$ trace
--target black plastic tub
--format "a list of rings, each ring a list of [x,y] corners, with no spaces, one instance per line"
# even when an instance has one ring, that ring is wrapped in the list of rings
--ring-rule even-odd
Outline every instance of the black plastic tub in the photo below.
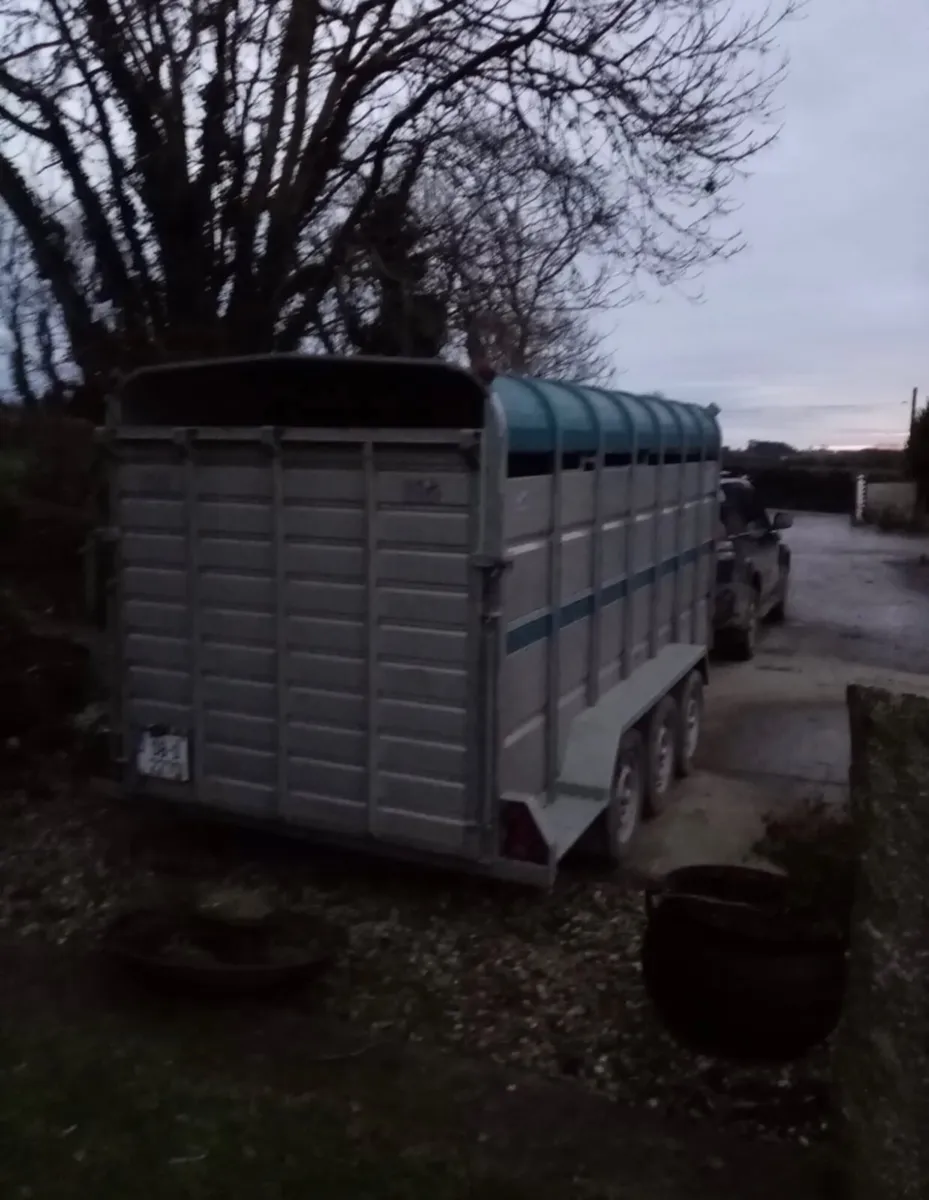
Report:
[[[647,927],[642,954],[643,979],[651,1001],[665,1026],[677,1040],[700,1052],[719,1057],[773,1062],[797,1059],[830,1036],[840,1017],[846,981],[847,921],[844,915],[793,906],[789,880],[769,872],[740,867],[698,866],[677,870],[646,892]]]

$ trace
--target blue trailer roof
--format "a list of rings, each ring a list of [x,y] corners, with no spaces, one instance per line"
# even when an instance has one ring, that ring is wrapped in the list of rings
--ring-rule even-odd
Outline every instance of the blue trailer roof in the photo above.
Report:
[[[662,448],[665,454],[700,453],[709,458],[718,452],[722,441],[715,417],[698,405],[584,385],[512,376],[497,376],[491,388],[504,413],[508,430],[510,453],[545,454],[554,452],[558,433],[563,453],[597,453],[602,435],[605,454],[658,453]]]

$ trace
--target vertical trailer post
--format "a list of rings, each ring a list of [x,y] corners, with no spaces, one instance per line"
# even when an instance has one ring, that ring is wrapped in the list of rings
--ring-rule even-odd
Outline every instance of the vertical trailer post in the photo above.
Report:
[[[695,499],[696,506],[694,528],[696,544],[696,555],[694,563],[692,612],[695,617],[699,609],[701,594],[701,580],[703,572],[703,559],[706,552],[706,544],[707,538],[703,531],[704,519],[704,484],[706,457],[706,437],[701,435],[698,468],[698,487]],[[694,631],[695,636],[706,642],[710,641],[712,614],[709,610],[706,615],[706,628],[701,631]]]
[[[545,794],[547,803],[552,803],[559,770],[558,753],[560,734],[560,679],[562,560],[563,440],[561,424],[552,404],[541,389],[530,383],[529,385],[543,406],[552,430],[554,446],[550,493],[550,506],[548,576],[549,634],[546,647],[547,677],[545,763]]]
[[[686,494],[686,458],[688,446],[688,440],[683,420],[677,408],[659,397],[654,397],[654,402],[670,415],[678,429],[681,458],[677,489],[677,510],[675,516],[673,597],[671,607],[671,627],[669,631],[669,641],[680,641],[682,545],[682,537],[684,509]],[[664,506],[663,501],[659,519],[659,530],[664,517]],[[661,468],[662,483],[666,463]],[[656,562],[656,570],[663,564]]]
[[[477,752],[475,785],[478,789],[479,851],[481,859],[486,862],[495,859],[499,853],[498,838],[499,829],[497,788],[499,720],[498,685],[501,666],[505,659],[506,629],[502,617],[502,576],[510,565],[505,556],[503,508],[508,472],[508,439],[505,417],[491,394],[485,396],[484,432],[479,444],[479,529],[477,544],[483,578],[480,624],[479,666],[476,692],[481,719],[476,734]]]
[[[369,437],[364,441],[362,449],[364,500],[365,591],[366,595],[365,622],[365,673],[366,744],[365,748],[367,829],[370,835],[377,837],[379,812],[378,797],[378,761],[376,736],[378,717],[378,634],[379,621],[377,569],[377,481],[374,444]]]
[[[125,587],[120,512],[121,493],[119,474],[119,453],[116,433],[118,422],[118,401],[109,395],[106,408],[106,423],[102,432],[102,440],[106,456],[107,481],[108,533],[112,546],[112,579],[107,583],[104,609],[106,658],[109,664],[108,688],[109,692],[110,743],[114,760],[130,778],[135,765],[130,744],[131,738],[124,630]]]
[[[603,529],[605,462],[605,439],[603,426],[596,408],[588,396],[579,387],[566,383],[562,387],[580,401],[597,431],[597,444],[593,460],[594,482],[593,523],[591,538],[590,568],[591,608],[586,677],[586,701],[589,706],[597,702],[600,691],[600,671],[602,636],[603,604]]]
[[[189,697],[193,738],[191,772],[198,794],[204,785],[204,756],[205,746],[202,657],[202,639],[200,593],[200,566],[198,512],[198,485],[195,454],[196,430],[188,427],[175,429],[173,436],[182,456],[184,472],[184,516],[186,557],[188,666],[189,670]]]
[[[275,427],[264,427],[261,431],[261,441],[269,453],[269,467],[271,474],[271,530],[272,576],[274,583],[274,661],[276,728],[275,748],[276,754],[276,789],[273,805],[278,815],[284,811],[288,793],[289,690],[287,652],[286,574],[286,535],[284,517],[283,449],[281,431]]]
[[[661,581],[659,570],[661,520],[663,512],[662,490],[663,470],[665,463],[665,443],[663,426],[652,411],[652,417],[658,440],[657,447],[657,470],[655,478],[653,516],[652,560],[649,570],[652,583],[651,587],[652,603],[650,607],[651,615],[648,628],[648,637],[649,657],[653,659],[658,649],[658,615]]]
[[[614,407],[625,423],[630,449],[629,473],[627,477],[625,509],[622,516],[624,577],[621,598],[620,620],[622,627],[620,639],[620,678],[625,679],[631,671],[631,665],[634,631],[632,605],[632,580],[634,565],[634,550],[633,529],[636,476],[636,466],[638,454],[638,434],[637,427],[621,394],[598,388],[594,390]]]

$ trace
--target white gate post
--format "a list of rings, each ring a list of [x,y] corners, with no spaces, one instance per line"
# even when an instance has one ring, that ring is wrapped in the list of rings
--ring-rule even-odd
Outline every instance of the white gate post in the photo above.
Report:
[[[858,474],[855,480],[855,495],[854,510],[852,516],[852,520],[853,524],[859,524],[863,522],[866,505],[867,495],[867,482],[865,474]]]

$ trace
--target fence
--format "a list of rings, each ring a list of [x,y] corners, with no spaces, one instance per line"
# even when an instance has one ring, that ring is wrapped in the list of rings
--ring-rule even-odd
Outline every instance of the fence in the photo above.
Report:
[[[867,518],[877,521],[886,513],[899,513],[904,520],[912,520],[915,513],[916,501],[916,485],[911,481],[900,481],[888,482],[868,481],[866,487],[866,498],[863,515]]]
[[[790,509],[802,511],[849,514],[854,508],[855,479],[851,470],[843,468],[821,468],[805,466],[776,465],[753,467],[746,472],[752,481],[763,503],[770,509]]]

